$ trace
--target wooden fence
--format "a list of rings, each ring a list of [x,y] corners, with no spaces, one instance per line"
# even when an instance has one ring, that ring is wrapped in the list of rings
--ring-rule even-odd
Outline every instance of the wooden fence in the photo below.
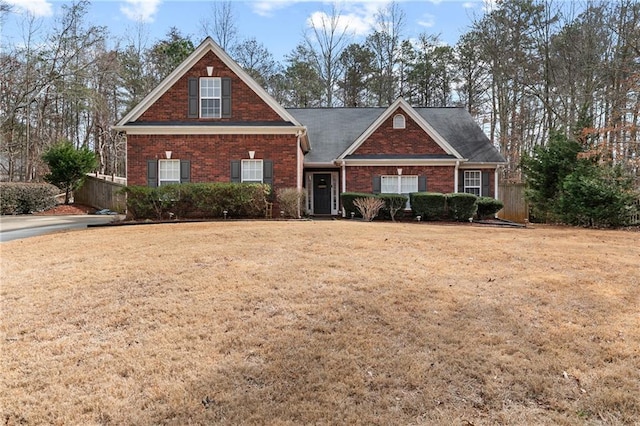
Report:
[[[100,175],[88,175],[82,187],[78,190],[74,192],[74,202],[90,206],[99,209],[108,209],[120,213],[124,213],[126,209],[126,195],[120,191],[126,186],[126,179],[116,177]]]
[[[508,183],[510,184],[499,184],[499,190],[498,197],[504,204],[504,208],[498,213],[498,217],[507,220],[519,223],[526,223],[529,219],[529,207],[525,197],[525,184],[516,183],[518,184]]]

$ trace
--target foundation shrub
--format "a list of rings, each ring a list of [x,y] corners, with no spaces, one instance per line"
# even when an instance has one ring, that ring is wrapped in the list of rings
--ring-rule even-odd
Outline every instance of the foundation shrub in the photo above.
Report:
[[[476,201],[477,203],[477,211],[476,215],[478,219],[482,219],[493,218],[497,212],[501,210],[504,206],[504,203],[500,200],[495,199],[491,197],[478,197]]]
[[[466,193],[451,193],[446,195],[447,210],[449,218],[455,221],[467,221],[474,217],[477,210],[477,197],[475,195]]]
[[[0,183],[0,212],[2,215],[21,214],[27,214],[45,210],[55,206],[57,203],[55,197],[61,192],[56,186],[46,183],[27,183],[8,182],[4,183]]]
[[[270,191],[270,185],[241,183],[190,183],[184,184],[162,186],[153,188],[141,186],[131,186],[124,189],[127,196],[127,209],[133,219],[158,219],[193,217],[214,218],[223,216],[223,212],[227,210],[227,217],[245,218],[250,217],[261,217],[264,213],[267,197]]]
[[[276,192],[276,197],[281,211],[283,211],[286,218],[299,218],[304,211],[304,207],[306,202],[306,194],[303,190],[299,190],[296,188],[279,188]]]
[[[422,220],[431,221],[440,220],[446,217],[446,195],[441,193],[433,193],[428,192],[424,193],[414,193],[410,194],[411,202],[411,208],[414,216],[421,216]]]
[[[359,198],[373,198],[377,197],[373,194],[369,193],[344,192],[340,194],[341,201],[346,217],[350,219],[352,211],[356,217],[362,217],[361,213],[355,205],[354,201]]]
[[[397,213],[405,208],[408,198],[407,196],[399,194],[379,194],[378,198],[384,201],[384,204],[381,210],[382,216],[385,219],[390,219],[394,222]]]

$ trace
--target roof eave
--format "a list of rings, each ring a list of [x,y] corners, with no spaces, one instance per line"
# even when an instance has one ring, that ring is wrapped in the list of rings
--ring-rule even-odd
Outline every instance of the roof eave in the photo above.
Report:
[[[247,127],[229,126],[168,126],[164,125],[152,126],[146,125],[142,126],[132,125],[118,125],[112,127],[113,130],[124,132],[129,135],[181,135],[185,134],[206,135],[233,134],[267,134],[271,135],[276,134],[299,135],[306,129],[302,126],[251,126]]]

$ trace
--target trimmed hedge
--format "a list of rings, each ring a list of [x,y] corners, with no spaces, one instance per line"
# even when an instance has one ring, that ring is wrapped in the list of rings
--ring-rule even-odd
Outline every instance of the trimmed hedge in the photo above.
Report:
[[[270,186],[265,184],[243,183],[186,183],[159,187],[131,186],[122,189],[127,195],[127,208],[130,215],[135,219],[153,219],[160,220],[164,219],[193,217],[206,218],[216,218],[223,217],[226,210],[226,217],[242,218],[259,217],[264,215],[267,197],[270,192]]]
[[[381,210],[383,219],[390,219],[395,221],[395,217],[398,211],[403,211],[409,198],[406,195],[386,193],[384,194],[378,194],[377,197],[383,200],[385,203]]]
[[[476,203],[477,201],[477,217],[480,219],[493,218],[497,212],[501,210],[504,206],[504,203],[500,200],[495,199],[491,197],[478,197]]]
[[[352,212],[355,213],[355,217],[362,217],[359,211],[353,203],[355,199],[359,198],[363,198],[376,197],[376,195],[371,193],[361,193],[349,192],[345,192],[340,194],[341,202],[347,218],[350,218]]]
[[[477,197],[475,195],[466,193],[451,193],[446,195],[447,206],[449,218],[455,221],[468,221],[473,218],[477,210]]]
[[[410,194],[412,211],[414,216],[421,216],[421,219],[426,221],[441,220],[447,217],[446,202],[446,195],[441,193],[414,193]]]
[[[4,182],[0,184],[0,212],[2,215],[25,214],[29,214],[33,212],[43,211],[53,207],[57,204],[55,197],[61,192],[56,186],[46,183],[28,183]]]

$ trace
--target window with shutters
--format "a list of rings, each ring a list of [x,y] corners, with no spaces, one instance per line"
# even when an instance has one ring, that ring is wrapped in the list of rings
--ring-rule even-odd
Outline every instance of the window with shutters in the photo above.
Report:
[[[384,175],[380,177],[381,193],[388,193],[401,194],[407,196],[408,198],[411,193],[419,192],[418,187],[418,176],[412,175],[403,176],[401,175]],[[410,204],[408,200],[405,209],[410,209]]]
[[[482,176],[481,171],[472,170],[474,171],[464,171],[464,192],[467,193],[473,194],[477,196],[481,196],[482,180]]]
[[[180,160],[158,160],[158,185],[179,184],[180,182]]]
[[[242,160],[241,165],[241,182],[254,182],[263,183],[263,160]]]
[[[200,80],[200,118],[220,118],[222,109],[221,104],[222,93],[221,86],[221,78],[217,77],[202,77]]]

